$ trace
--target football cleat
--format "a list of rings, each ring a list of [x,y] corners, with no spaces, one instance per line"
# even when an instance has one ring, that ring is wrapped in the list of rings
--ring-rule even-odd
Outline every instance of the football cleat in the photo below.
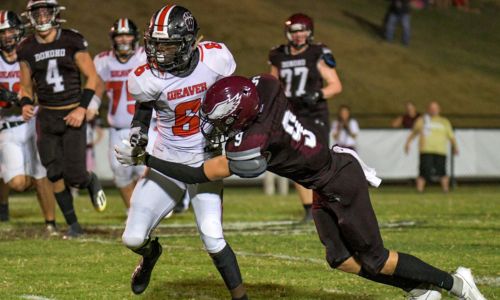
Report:
[[[64,236],[63,235],[63,239],[70,239],[77,238],[84,234],[84,232],[82,228],[78,222],[74,222],[76,223],[71,224],[68,230]]]
[[[463,280],[463,285],[462,290],[460,295],[456,295],[462,300],[487,300],[481,293],[477,287],[475,283],[470,268],[459,267],[453,275]]]
[[[407,300],[438,300],[442,299],[440,289],[434,286],[430,285],[422,285],[410,291],[409,291]]]
[[[105,210],[107,202],[107,200],[106,196],[98,179],[95,173],[91,172],[91,180],[88,189],[91,198],[92,206],[93,204],[95,210],[99,212],[101,212]]]
[[[162,253],[162,249],[157,237],[155,240],[151,241],[152,245],[152,251],[150,255],[141,257],[141,260],[134,271],[132,275],[131,282],[131,288],[134,294],[140,294],[144,292],[148,286],[151,276],[152,271],[158,259]]]
[[[59,236],[59,233],[56,227],[57,226],[55,226],[51,224],[47,224],[45,230],[46,235],[50,237]]]

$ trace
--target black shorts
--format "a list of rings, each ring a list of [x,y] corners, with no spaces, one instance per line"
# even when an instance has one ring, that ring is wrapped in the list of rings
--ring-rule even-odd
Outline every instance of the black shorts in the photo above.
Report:
[[[83,122],[82,127],[76,128],[66,125],[63,118],[72,110],[53,110],[40,108],[36,117],[37,139],[37,145],[42,164],[47,170],[47,176],[50,181],[54,182],[63,178],[68,185],[82,188],[88,186],[89,176],[86,167],[86,122]]]
[[[367,182],[361,167],[355,158],[348,154],[333,154],[334,165],[337,170],[332,170],[335,174],[334,178],[324,187],[315,191],[315,196],[313,204],[313,216],[320,239],[326,249],[326,258],[331,267],[336,268],[351,256],[355,257],[362,265],[365,270],[374,274],[380,271],[388,258],[389,252],[384,246],[375,214],[370,201]]]
[[[441,177],[446,176],[446,156],[444,155],[436,154],[420,153],[419,172],[419,176],[423,177],[430,182],[433,176]]]

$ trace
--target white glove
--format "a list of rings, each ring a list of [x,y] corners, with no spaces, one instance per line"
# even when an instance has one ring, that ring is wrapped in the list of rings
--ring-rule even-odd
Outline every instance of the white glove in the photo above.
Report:
[[[114,145],[115,155],[116,159],[122,164],[128,166],[132,166],[141,165],[145,164],[146,152],[142,147],[135,147],[131,146],[129,142],[123,139],[121,147],[118,145]]]

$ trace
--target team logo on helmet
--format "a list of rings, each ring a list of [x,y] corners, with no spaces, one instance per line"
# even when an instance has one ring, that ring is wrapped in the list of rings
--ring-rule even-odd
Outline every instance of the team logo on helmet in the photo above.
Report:
[[[212,120],[219,119],[223,118],[230,115],[237,109],[240,104],[242,96],[242,93],[236,93],[232,98],[228,97],[228,99],[219,103],[216,104],[211,111],[206,114],[207,117]]]
[[[183,14],[183,18],[184,22],[185,23],[188,30],[189,31],[194,31],[194,27],[195,23],[194,19],[192,15],[189,11],[187,11]]]

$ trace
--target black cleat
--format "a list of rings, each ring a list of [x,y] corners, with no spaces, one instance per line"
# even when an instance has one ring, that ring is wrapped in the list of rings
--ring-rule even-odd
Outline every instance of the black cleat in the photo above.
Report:
[[[101,212],[105,210],[107,201],[106,196],[98,179],[95,173],[91,172],[91,180],[88,189],[91,199],[92,204],[94,207],[96,211]]]
[[[152,271],[158,259],[162,253],[162,248],[157,238],[151,242],[152,249],[151,254],[147,256],[143,256],[140,261],[132,275],[131,282],[131,288],[134,294],[140,294],[144,292],[148,286],[151,276]]]
[[[65,235],[64,234],[63,239],[72,239],[77,238],[84,234],[84,232],[82,228],[78,222],[75,222],[69,226],[69,228]]]

